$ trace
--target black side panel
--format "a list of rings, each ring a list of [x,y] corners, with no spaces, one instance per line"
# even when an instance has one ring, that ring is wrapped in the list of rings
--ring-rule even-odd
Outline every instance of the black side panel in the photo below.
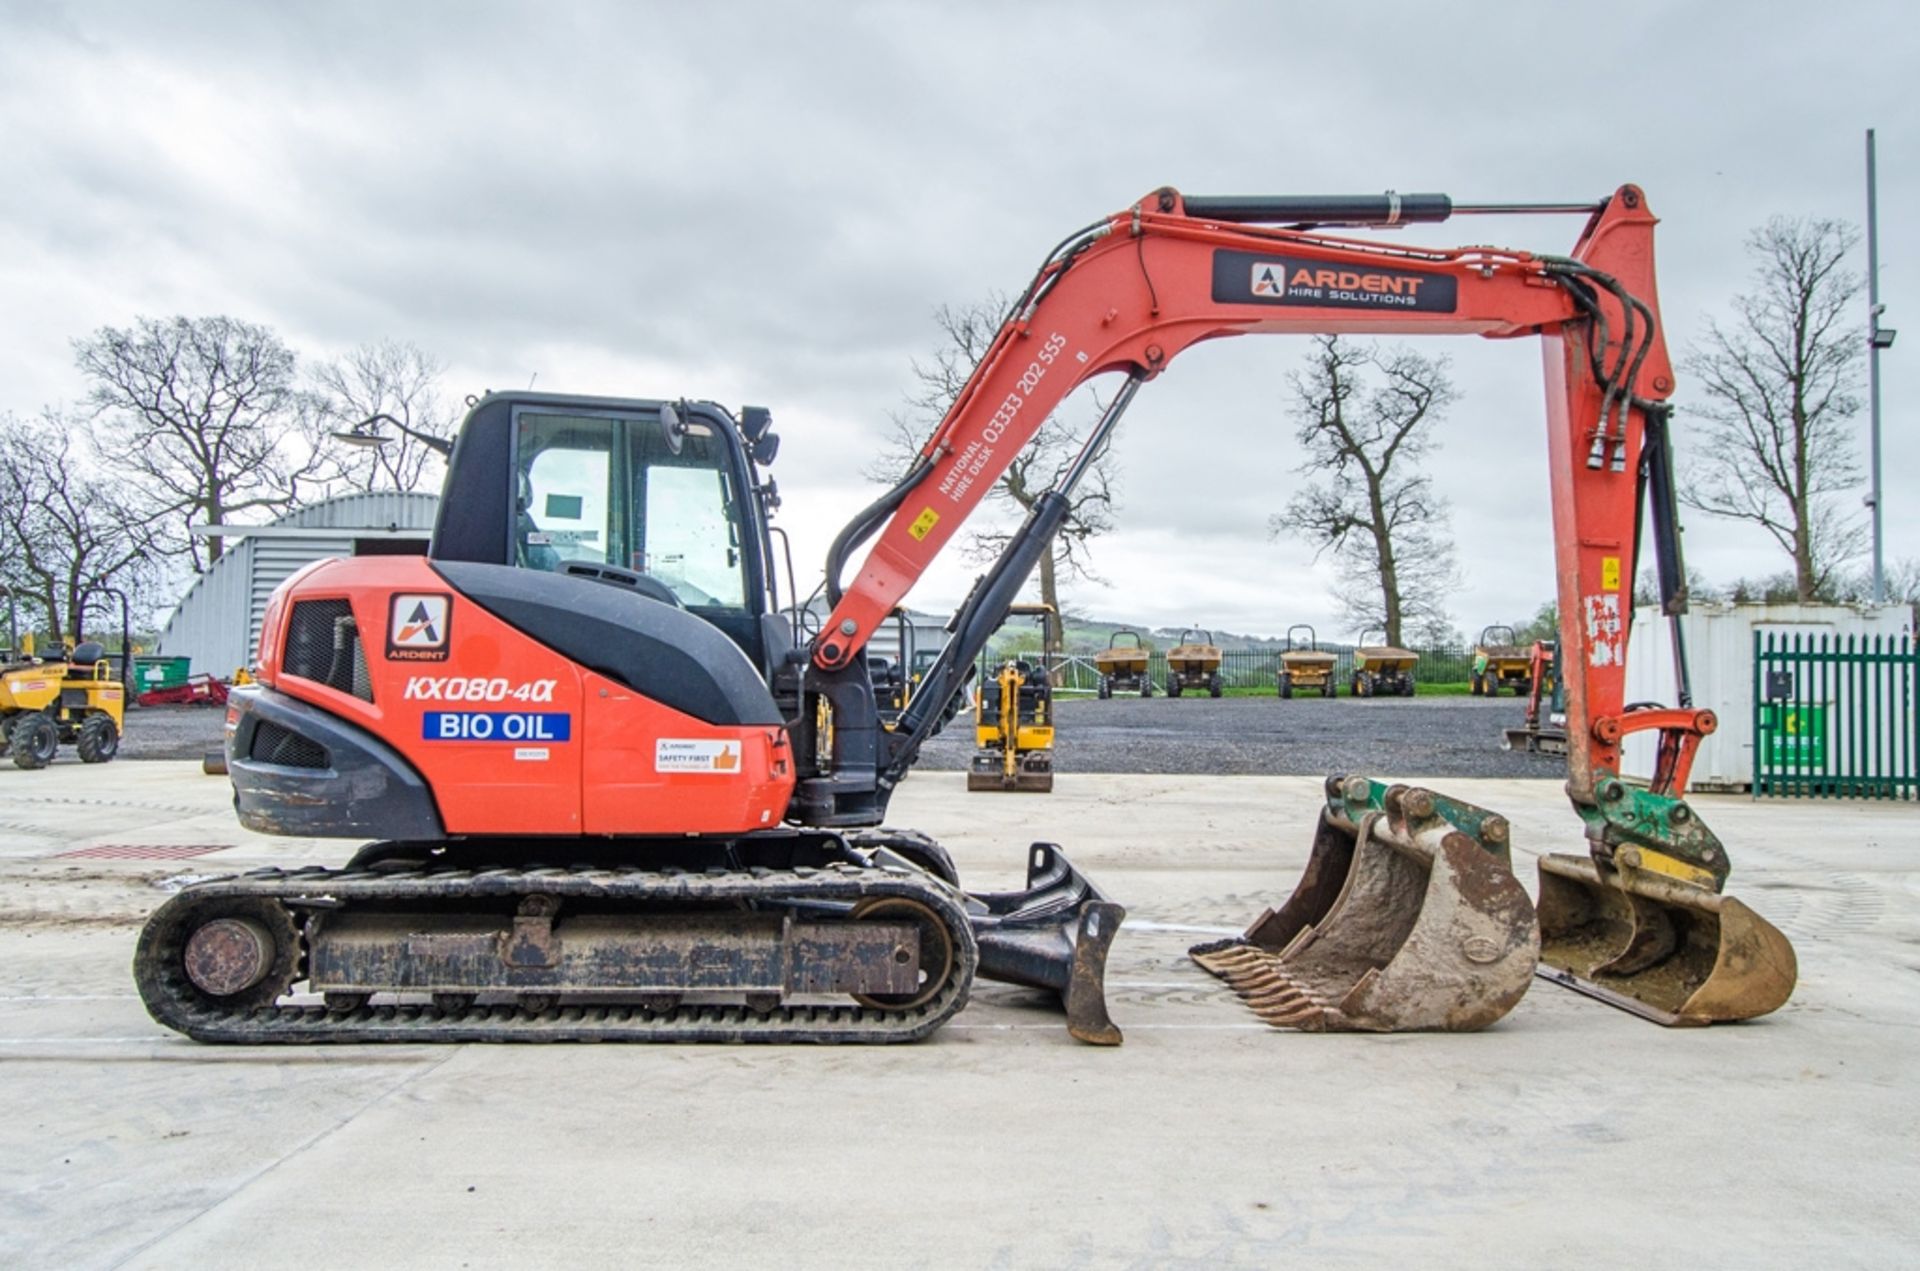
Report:
[[[782,719],[764,680],[736,643],[708,622],[686,611],[611,585],[520,568],[438,559],[432,566],[459,593],[510,625],[571,660],[618,681],[674,709],[714,725],[782,725]]]
[[[505,564],[509,559],[510,523],[515,495],[511,471],[513,398],[488,396],[471,411],[461,429],[448,465],[429,553],[434,559]]]
[[[364,729],[289,696],[259,685],[234,689],[228,700],[239,714],[227,744],[228,771],[235,790],[235,805],[242,826],[260,833],[318,837],[375,838],[434,841],[444,837],[435,802],[424,780],[400,754]],[[273,733],[272,744],[256,744],[264,731]]]

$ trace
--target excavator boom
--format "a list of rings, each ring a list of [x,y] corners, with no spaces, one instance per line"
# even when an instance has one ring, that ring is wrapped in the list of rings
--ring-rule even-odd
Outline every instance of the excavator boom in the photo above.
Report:
[[[956,617],[953,640],[927,676],[941,701],[991,632],[1063,518],[1068,495],[1142,384],[1160,375],[1181,352],[1205,340],[1245,334],[1465,335],[1542,340],[1552,511],[1568,724],[1568,792],[1585,825],[1592,860],[1542,873],[1602,897],[1592,905],[1554,905],[1578,931],[1542,933],[1543,958],[1567,981],[1613,1000],[1649,994],[1664,1013],[1685,1016],[1688,999],[1739,1000],[1746,1015],[1774,1009],[1792,988],[1791,947],[1759,919],[1771,986],[1756,995],[1674,988],[1651,968],[1666,964],[1648,949],[1684,945],[1727,877],[1725,852],[1684,802],[1687,771],[1700,739],[1715,727],[1711,711],[1627,709],[1626,641],[1642,511],[1651,494],[1664,602],[1670,615],[1684,609],[1667,419],[1675,381],[1660,322],[1654,273],[1653,216],[1639,188],[1624,185],[1599,204],[1516,209],[1456,208],[1440,194],[1349,199],[1188,198],[1168,188],[1067,238],[1044,262],[901,482],[842,531],[827,564],[833,609],[811,651],[817,672],[843,669],[974,511],[1063,398],[1092,377],[1112,373],[1126,377],[1075,465],[1033,508],[1026,524]],[[1492,248],[1430,249],[1327,235],[1311,226],[1439,221],[1456,212],[1498,210],[1584,212],[1586,226],[1566,256]],[[1626,735],[1657,730],[1661,759],[1652,789],[1629,798],[1618,774]],[[931,727],[909,707],[892,738],[881,781],[898,780]],[[870,538],[873,546],[843,591],[840,583],[849,553]],[[1691,918],[1682,916],[1688,896],[1703,898]]]

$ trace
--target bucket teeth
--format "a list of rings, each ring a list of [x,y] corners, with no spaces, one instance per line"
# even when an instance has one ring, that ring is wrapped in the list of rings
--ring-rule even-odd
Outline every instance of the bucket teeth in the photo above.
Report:
[[[1226,982],[1261,1019],[1277,1027],[1314,1031],[1474,1030],[1495,1022],[1516,1004],[1530,983],[1541,943],[1533,906],[1507,866],[1506,823],[1499,817],[1423,790],[1338,778],[1329,780],[1329,807],[1323,811],[1307,867],[1287,903],[1260,916],[1241,939],[1194,947],[1194,961]]]

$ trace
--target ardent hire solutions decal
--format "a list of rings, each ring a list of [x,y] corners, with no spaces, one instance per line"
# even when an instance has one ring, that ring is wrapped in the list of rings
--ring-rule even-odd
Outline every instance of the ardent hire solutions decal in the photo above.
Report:
[[[391,598],[386,657],[390,660],[432,662],[445,661],[448,657],[450,638],[450,596],[442,593],[414,594],[399,593]]]
[[[1457,280],[1449,275],[1358,265],[1332,265],[1275,254],[1222,250],[1213,253],[1212,298],[1215,302],[1264,304],[1304,307],[1453,312],[1457,307]]]

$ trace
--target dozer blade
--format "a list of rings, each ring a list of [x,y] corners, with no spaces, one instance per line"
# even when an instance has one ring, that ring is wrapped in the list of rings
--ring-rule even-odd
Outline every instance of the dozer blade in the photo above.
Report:
[[[1526,994],[1539,953],[1539,930],[1532,905],[1508,866],[1507,825],[1503,818],[1423,789],[1331,777],[1309,862],[1295,891],[1280,909],[1264,912],[1241,938],[1197,946],[1189,952],[1202,967],[1223,979],[1269,1024],[1308,1031],[1472,1031],[1498,1021]]]
[[[1053,772],[1050,751],[1030,751],[1022,753],[1012,773],[1007,772],[999,752],[981,751],[968,771],[967,786],[968,792],[989,792],[1002,791],[1032,793],[1050,793],[1053,787]]]
[[[979,950],[979,974],[986,978],[1053,991],[1061,997],[1071,1035],[1084,1043],[1119,1046],[1124,1036],[1109,1016],[1103,989],[1108,950],[1127,912],[1078,871],[1056,845],[1037,842],[1030,847],[1026,889],[1017,892],[969,894],[965,903]]]
[[[1675,1026],[1742,1020],[1767,1014],[1787,1002],[1797,980],[1797,960],[1790,942],[1779,930],[1737,899],[1643,870],[1603,865],[1585,856],[1549,855],[1539,859],[1539,917],[1542,931],[1541,976],[1661,1024]]]

